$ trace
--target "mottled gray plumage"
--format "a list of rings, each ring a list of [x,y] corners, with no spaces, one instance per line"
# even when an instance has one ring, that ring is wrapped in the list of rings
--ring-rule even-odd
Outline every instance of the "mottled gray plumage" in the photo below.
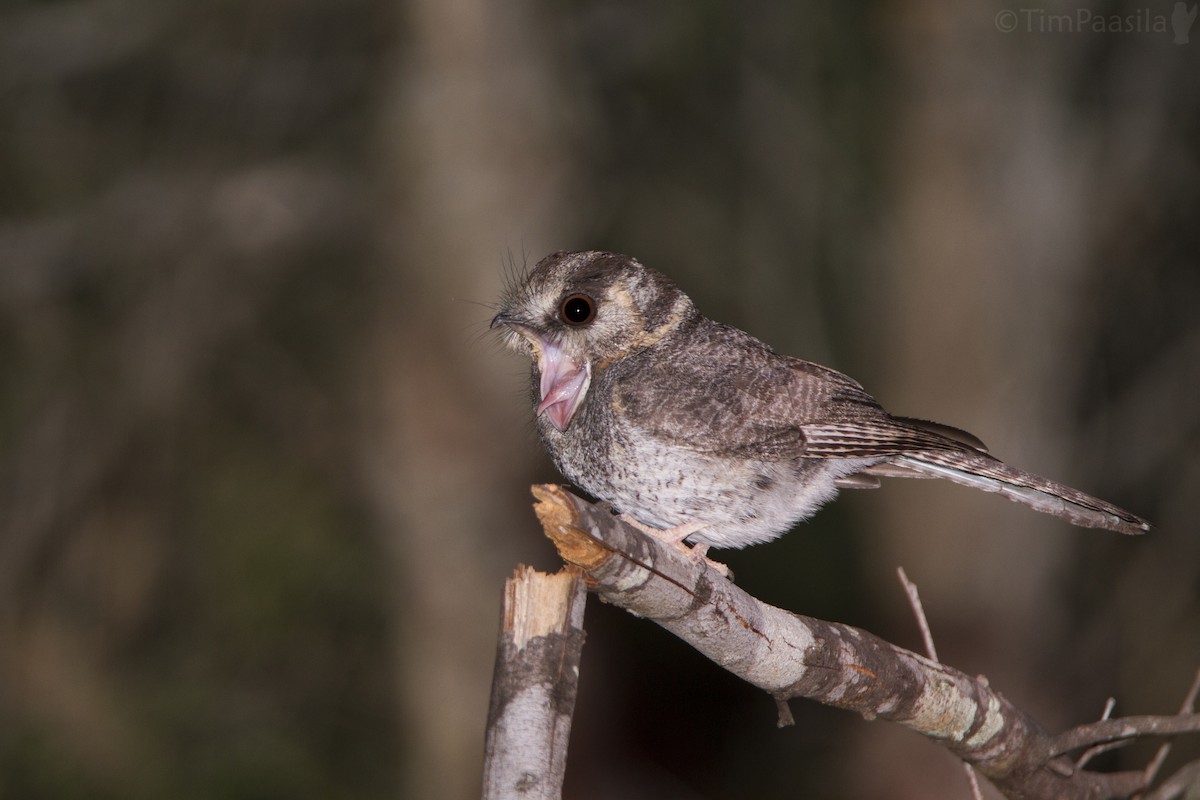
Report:
[[[776,353],[751,335],[705,318],[669,279],[628,257],[604,252],[557,252],[545,258],[507,290],[492,326],[504,329],[508,345],[531,355],[538,432],[560,472],[585,490],[648,527],[689,531],[688,541],[718,547],[741,547],[775,538],[833,498],[839,488],[876,486],[880,476],[937,477],[1000,494],[1079,525],[1139,534],[1150,527],[1139,517],[1081,492],[1009,466],[990,455],[974,436],[943,425],[889,415],[856,381],[832,369]]]

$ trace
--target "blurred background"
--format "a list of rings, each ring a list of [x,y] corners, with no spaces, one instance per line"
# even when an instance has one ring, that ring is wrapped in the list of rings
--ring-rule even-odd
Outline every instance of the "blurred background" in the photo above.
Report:
[[[1119,715],[1176,711],[1200,659],[1200,316],[1200,29],[1183,3],[747,3],[430,0],[313,0],[191,3],[174,0],[7,2],[0,23],[0,798],[467,798],[476,796],[502,583],[518,563],[559,566],[530,511],[529,483],[557,480],[532,431],[525,364],[486,331],[503,275],[559,248],[624,251],[676,278],[704,311],[794,354],[850,372],[895,413],[939,420],[978,433],[1002,458],[1124,505],[1157,525],[1147,538],[1081,530],[988,495],[937,482],[892,482],[877,492],[849,493],[780,542],[721,554],[751,593],[790,610],[858,625],[914,649],[921,641],[893,570],[901,564],[920,587],[942,660],[990,682],[1054,730],[1097,717],[1111,695]],[[795,728],[776,730],[774,705],[654,627],[592,601],[566,789],[569,798],[967,797],[963,774],[952,757],[906,731],[797,701]],[[1108,756],[1110,767],[1141,768],[1149,748]],[[1176,747],[1174,762],[1200,755],[1196,741]]]

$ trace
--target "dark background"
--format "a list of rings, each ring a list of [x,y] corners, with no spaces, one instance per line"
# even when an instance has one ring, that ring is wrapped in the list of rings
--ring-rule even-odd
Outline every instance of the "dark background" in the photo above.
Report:
[[[980,674],[1052,729],[1095,718],[1110,695],[1122,714],[1174,712],[1200,661],[1200,208],[1200,22],[1176,45],[1169,2],[1026,6],[969,3],[455,2],[98,0],[5,4],[0,29],[0,798],[464,798],[476,796],[501,586],[518,562],[558,566],[529,509],[529,483],[556,479],[531,430],[526,364],[486,332],[504,269],[564,248],[624,251],[673,276],[709,315],[749,330],[778,348],[850,372],[895,413],[933,418],[977,432],[1002,458],[1113,500],[1157,524],[1146,538],[1082,530],[963,487],[913,481],[847,495],[780,542],[722,554],[747,590],[788,609],[862,626],[910,648],[921,646],[894,567],[918,582],[943,661]],[[567,784],[569,798],[966,797],[955,760],[913,733],[799,702],[796,727],[776,731],[773,704],[649,624],[592,603]],[[1141,766],[1148,748],[1112,756],[1110,765]]]

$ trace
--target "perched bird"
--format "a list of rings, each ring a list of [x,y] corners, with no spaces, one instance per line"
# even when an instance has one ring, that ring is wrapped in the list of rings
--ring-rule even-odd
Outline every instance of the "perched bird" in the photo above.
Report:
[[[948,426],[889,414],[856,381],[830,368],[777,353],[752,335],[706,318],[672,281],[628,256],[594,251],[553,253],[508,286],[491,327],[502,329],[507,345],[533,358],[532,391],[538,433],[558,469],[579,487],[668,541],[696,544],[700,555],[710,547],[738,548],[776,538],[836,496],[838,488],[874,488],[880,476],[941,478],[1001,495],[1079,525],[1135,534],[1150,529],[1143,519],[1083,492],[1009,466],[991,455],[976,437]]]

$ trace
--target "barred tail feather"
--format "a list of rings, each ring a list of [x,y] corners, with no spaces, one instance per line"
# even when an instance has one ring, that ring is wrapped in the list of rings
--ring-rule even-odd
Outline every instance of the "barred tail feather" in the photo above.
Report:
[[[1126,534],[1142,534],[1150,529],[1149,523],[1133,514],[1080,491],[1010,466],[981,452],[959,451],[948,449],[912,452],[894,457],[879,465],[878,474],[891,476],[936,477],[981,490],[996,493],[1045,513],[1062,518],[1078,526],[1107,529]]]

